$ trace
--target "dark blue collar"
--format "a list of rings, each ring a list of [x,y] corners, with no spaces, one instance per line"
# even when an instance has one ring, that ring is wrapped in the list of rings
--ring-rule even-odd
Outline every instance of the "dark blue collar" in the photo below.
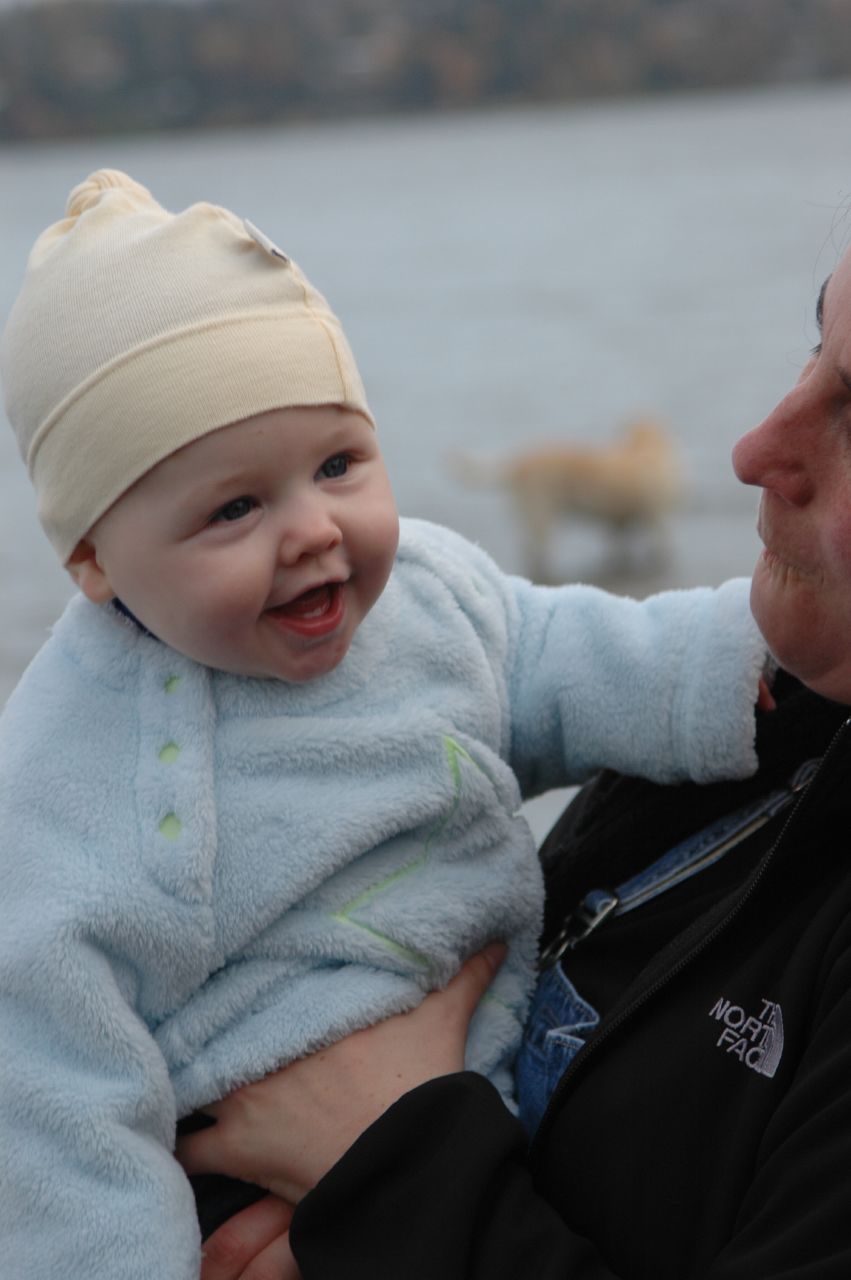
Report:
[[[121,614],[129,620],[146,636],[154,639],[158,639],[155,635],[144,626],[118,597],[114,597],[111,602],[112,606]]]

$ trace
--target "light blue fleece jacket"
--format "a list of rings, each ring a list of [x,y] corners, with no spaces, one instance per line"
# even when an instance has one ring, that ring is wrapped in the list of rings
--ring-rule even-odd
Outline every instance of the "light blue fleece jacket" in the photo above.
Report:
[[[201,1257],[191,1189],[171,1154],[176,1118],[358,1027],[415,1004],[489,938],[509,939],[510,955],[475,1020],[468,1060],[510,1095],[510,1068],[531,986],[543,894],[532,838],[518,811],[521,798],[608,766],[662,780],[741,777],[755,768],[753,707],[765,651],[747,609],[747,582],[658,596],[640,604],[586,587],[540,588],[502,574],[484,553],[445,529],[407,521],[391,580],[337,670],[307,685],[241,678],[204,668],[150,637],[113,610],[75,597],[8,702],[0,726],[0,1271],[19,1280],[195,1280]]]

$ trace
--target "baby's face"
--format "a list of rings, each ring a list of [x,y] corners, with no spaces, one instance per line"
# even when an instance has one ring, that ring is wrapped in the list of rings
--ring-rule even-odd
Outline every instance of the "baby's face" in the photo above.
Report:
[[[277,410],[222,428],[172,454],[143,477],[100,519],[74,554],[69,568],[86,594],[98,603],[117,596],[156,637],[205,665],[233,673],[302,682],[328,673],[344,658],[356,630],[382,592],[390,574],[398,542],[398,516],[374,429],[359,414],[330,407]]]

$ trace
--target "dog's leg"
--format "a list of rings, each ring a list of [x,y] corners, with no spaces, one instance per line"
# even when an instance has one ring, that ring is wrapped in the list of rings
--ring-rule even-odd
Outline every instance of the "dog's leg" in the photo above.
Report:
[[[543,584],[550,584],[555,581],[550,560],[550,551],[554,519],[553,508],[543,495],[532,493],[524,489],[514,491],[515,507],[523,535],[525,572],[532,581]]]

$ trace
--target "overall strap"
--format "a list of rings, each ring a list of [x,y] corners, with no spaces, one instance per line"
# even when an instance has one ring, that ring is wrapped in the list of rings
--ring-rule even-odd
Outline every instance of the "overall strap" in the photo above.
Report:
[[[543,970],[559,962],[565,953],[598,928],[608,917],[626,914],[715,864],[728,852],[793,803],[818,766],[819,758],[805,762],[796,769],[786,784],[716,820],[671,848],[639,873],[613,889],[593,889],[585,895],[579,904],[567,917],[561,929],[541,954],[539,966]]]

